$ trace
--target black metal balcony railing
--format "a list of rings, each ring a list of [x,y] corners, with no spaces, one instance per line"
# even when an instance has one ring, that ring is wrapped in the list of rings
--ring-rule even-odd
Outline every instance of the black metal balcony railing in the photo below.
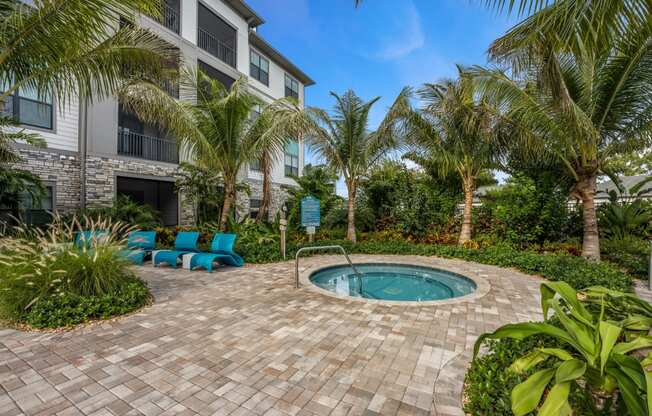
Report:
[[[178,151],[176,143],[172,141],[156,137],[149,136],[132,132],[127,130],[119,129],[118,134],[118,154],[133,157],[156,161],[172,163],[179,163]]]
[[[180,34],[180,14],[178,10],[165,3],[164,2],[161,16],[157,19],[162,25],[171,30],[177,34]]]
[[[224,42],[216,38],[209,32],[199,27],[198,34],[198,41],[199,47],[216,57],[227,64],[235,68],[236,66],[236,54],[235,50]]]

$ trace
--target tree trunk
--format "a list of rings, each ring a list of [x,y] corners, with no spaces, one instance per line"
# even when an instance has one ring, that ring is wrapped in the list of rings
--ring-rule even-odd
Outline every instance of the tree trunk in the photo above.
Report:
[[[256,221],[260,222],[261,221],[269,218],[269,208],[271,204],[271,166],[269,154],[266,151],[261,158],[261,168],[263,172],[263,180],[262,199],[260,207],[257,216]]]
[[[472,239],[472,217],[473,199],[473,195],[475,188],[475,182],[473,178],[463,178],[464,196],[464,208],[462,225],[458,243],[461,245]]]
[[[355,215],[355,204],[356,188],[356,184],[352,181],[347,183],[348,191],[348,215],[347,238],[348,240],[354,243],[356,242]]]
[[[235,184],[231,181],[225,181],[225,191],[224,198],[219,227],[220,225],[220,231],[225,231],[228,217],[230,214],[231,208],[236,197],[235,192]]]
[[[588,259],[600,261],[600,252],[599,235],[595,202],[597,174],[592,173],[580,177],[580,179],[575,186],[575,193],[581,199],[582,203],[583,231],[582,256]]]

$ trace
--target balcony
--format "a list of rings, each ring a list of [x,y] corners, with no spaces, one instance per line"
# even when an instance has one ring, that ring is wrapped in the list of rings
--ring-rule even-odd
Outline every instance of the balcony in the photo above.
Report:
[[[158,137],[154,137],[138,133],[119,127],[118,132],[118,154],[121,155],[143,159],[171,163],[179,163],[179,158],[176,142]]]
[[[180,35],[180,15],[179,4],[174,5],[170,4],[172,2],[164,1],[163,4],[163,9],[160,17],[156,17],[159,23],[175,33]]]
[[[236,67],[236,53],[235,49],[224,42],[218,39],[208,31],[200,27],[198,30],[198,46],[212,55],[234,68]]]

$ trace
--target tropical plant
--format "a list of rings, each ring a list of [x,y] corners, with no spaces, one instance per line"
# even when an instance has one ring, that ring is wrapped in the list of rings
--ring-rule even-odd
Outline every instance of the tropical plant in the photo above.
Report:
[[[361,183],[361,196],[358,206],[358,210],[367,210],[371,213],[373,222],[373,229],[380,230],[394,229],[400,231],[404,235],[420,239],[425,237],[436,228],[440,228],[449,224],[454,215],[461,198],[458,177],[453,177],[444,179],[434,178],[420,170],[408,168],[404,163],[389,160],[372,168],[369,175]]]
[[[196,91],[197,97],[195,103],[178,101],[162,92],[155,86],[142,83],[124,91],[120,98],[124,108],[135,113],[142,121],[159,126],[175,135],[181,143],[182,150],[200,167],[220,174],[224,185],[224,198],[219,221],[221,230],[225,228],[236,198],[238,174],[245,165],[260,158],[265,150],[278,149],[291,137],[298,137],[310,129],[311,122],[295,101],[290,99],[280,99],[265,106],[261,115],[255,118],[250,116],[254,108],[263,104],[259,98],[251,92],[244,77],[234,82],[229,89],[200,71],[186,70],[180,82],[189,90]]]
[[[118,251],[125,245],[126,236],[131,228],[121,223],[103,219],[96,220],[75,218],[71,221],[65,221],[56,215],[53,222],[45,229],[20,226],[15,229],[15,236],[0,239],[0,319],[23,320],[34,305],[49,298],[67,295],[94,297],[114,294],[127,284],[137,279],[124,257],[118,255]],[[92,235],[101,231],[105,234],[100,238],[94,238],[81,246],[74,244],[76,233],[83,230],[90,231]]]
[[[463,244],[472,238],[472,220],[473,198],[478,178],[489,169],[498,167],[505,146],[500,131],[500,123],[495,116],[495,112],[484,99],[479,98],[475,83],[459,69],[459,79],[449,80],[436,84],[426,84],[418,92],[424,106],[418,110],[407,109],[404,114],[406,133],[409,141],[416,145],[416,149],[409,157],[416,161],[425,160],[434,165],[440,176],[445,178],[453,172],[461,178],[464,195],[464,211],[459,243]]]
[[[486,214],[490,222],[490,232],[500,239],[517,245],[526,246],[530,244],[542,244],[547,241],[558,241],[569,237],[569,225],[571,218],[567,205],[568,196],[567,189],[557,183],[557,178],[551,177],[540,177],[535,180],[520,174],[509,178],[506,184],[491,190],[481,197],[482,202],[481,213]]]
[[[578,293],[564,282],[551,282],[541,284],[541,305],[546,322],[540,323],[531,322],[505,325],[492,333],[484,334],[476,341],[474,352],[476,357],[482,343],[488,339],[510,338],[520,340],[537,334],[548,335],[559,341],[563,347],[544,347],[536,349],[512,363],[510,368],[518,374],[545,362],[545,368],[535,372],[512,390],[512,410],[515,415],[525,415],[538,409],[538,415],[570,415],[572,410],[568,401],[571,388],[586,388],[593,394],[595,410],[613,407],[615,395],[620,394],[630,415],[646,416],[652,408],[649,403],[652,374],[647,369],[652,359],[652,353],[641,362],[629,353],[652,346],[652,337],[646,335],[652,326],[652,306],[635,296],[600,287],[591,287]],[[547,319],[550,310],[554,311],[554,322]]]
[[[14,219],[19,219],[21,216],[21,206],[27,196],[37,205],[46,192],[39,177],[28,171],[19,169],[5,168],[0,165],[0,210],[7,210]],[[9,222],[15,221],[11,219]]]
[[[180,165],[179,176],[176,181],[175,185],[178,192],[184,195],[184,200],[191,205],[194,216],[195,224],[198,225],[208,222],[213,218],[219,217],[219,212],[224,201],[223,188],[223,184],[219,174],[205,168],[188,163],[182,162]]]
[[[341,96],[331,92],[336,101],[331,115],[324,110],[314,109],[309,110],[316,123],[309,138],[310,147],[319,155],[343,177],[348,191],[347,209],[348,213],[347,224],[347,239],[356,242],[355,213],[355,202],[360,181],[368,173],[370,168],[383,158],[393,149],[397,148],[399,141],[395,130],[396,106],[402,100],[398,99],[383,120],[377,130],[370,132],[368,124],[371,107],[379,100],[379,96],[366,102],[356,95],[352,90],[348,90]]]
[[[651,192],[651,188],[645,187],[652,179],[652,177],[647,177],[632,186],[628,189],[625,189],[622,183],[616,182],[618,189],[607,190],[606,192],[609,198],[609,202],[600,206],[598,211],[600,223],[604,235],[611,238],[618,239],[623,239],[629,237],[647,237],[652,221],[652,206],[643,197]]]
[[[62,217],[62,219],[70,224],[77,222],[81,223],[82,226],[91,225],[99,221],[110,220],[114,222],[124,224],[142,229],[151,229],[160,226],[160,213],[149,205],[137,203],[129,197],[125,195],[118,195],[111,206],[107,207],[91,207],[81,210],[70,216]]]
[[[12,95],[21,91],[32,91],[40,97],[53,97],[62,108],[78,96],[84,102],[111,96],[128,82],[133,80],[136,73],[142,78],[158,79],[164,74],[164,62],[178,60],[178,51],[149,30],[129,25],[122,25],[118,29],[117,15],[133,21],[137,13],[145,13],[156,16],[162,11],[160,0],[40,0],[27,2],[6,0],[0,2],[0,19],[2,23],[0,31],[0,89],[0,102],[2,107]],[[4,116],[0,121],[0,130],[3,136],[10,136],[11,140],[28,139],[33,136],[21,131],[7,131],[13,123]]]
[[[521,13],[529,7],[538,11],[519,24],[492,45],[490,52],[495,61],[508,63],[513,79],[501,70],[476,68],[472,71],[483,92],[497,108],[506,108],[508,116],[524,133],[520,136],[528,139],[531,155],[536,158],[553,157],[561,160],[574,180],[573,195],[583,202],[583,256],[594,259],[600,259],[598,226],[595,205],[596,179],[599,174],[609,172],[611,158],[616,155],[646,148],[652,143],[652,102],[648,99],[652,91],[652,85],[649,81],[652,70],[652,45],[650,41],[652,8],[647,0],[604,2],[562,0],[551,4],[529,0],[497,0],[488,2],[498,6],[520,4]]]

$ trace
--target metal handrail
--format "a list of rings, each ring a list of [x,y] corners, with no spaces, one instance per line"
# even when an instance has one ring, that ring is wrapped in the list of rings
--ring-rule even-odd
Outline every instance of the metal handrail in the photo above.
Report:
[[[328,250],[335,249],[339,249],[345,257],[349,265],[353,271],[357,275],[361,275],[354,266],[344,248],[340,245],[331,245],[329,246],[317,246],[305,247],[301,248],[296,252],[295,259],[295,284],[296,288],[300,288],[299,275],[299,254],[305,251]]]

